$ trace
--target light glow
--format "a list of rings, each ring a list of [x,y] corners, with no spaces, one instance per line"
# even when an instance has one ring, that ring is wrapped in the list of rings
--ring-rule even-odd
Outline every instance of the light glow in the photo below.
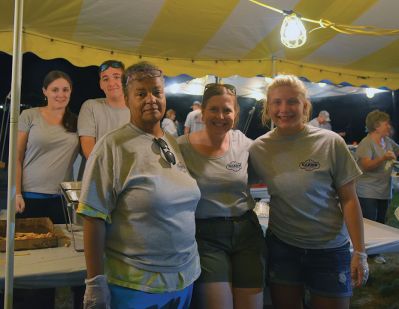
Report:
[[[307,35],[306,30],[300,18],[294,13],[291,14],[284,17],[280,32],[281,37],[281,41],[286,47],[291,48],[297,48],[305,44],[307,39]]]

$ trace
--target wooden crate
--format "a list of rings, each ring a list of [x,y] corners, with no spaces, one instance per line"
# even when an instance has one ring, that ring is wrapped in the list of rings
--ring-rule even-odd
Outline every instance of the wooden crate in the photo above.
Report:
[[[51,220],[47,216],[42,218],[36,218],[16,219],[15,232],[18,233],[32,233],[43,234],[50,233],[49,237],[42,238],[24,239],[16,239],[14,245],[14,250],[26,250],[46,248],[53,247],[57,247],[58,243],[57,238],[54,232],[54,226]],[[6,249],[6,236],[7,220],[0,220],[0,251],[5,253]]]

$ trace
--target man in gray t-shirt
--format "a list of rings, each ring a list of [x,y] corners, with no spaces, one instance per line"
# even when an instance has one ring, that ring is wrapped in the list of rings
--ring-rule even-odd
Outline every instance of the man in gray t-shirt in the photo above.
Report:
[[[88,99],[82,106],[79,114],[78,123],[78,131],[83,154],[87,160],[95,144],[102,136],[111,131],[120,127],[130,121],[130,113],[125,103],[121,80],[124,69],[123,63],[115,60],[107,60],[99,66],[99,84],[106,97],[99,99]]]
[[[187,115],[184,127],[184,134],[192,133],[193,132],[202,130],[204,128],[204,124],[202,120],[201,102],[197,101],[194,101],[192,107],[193,111],[192,111]]]

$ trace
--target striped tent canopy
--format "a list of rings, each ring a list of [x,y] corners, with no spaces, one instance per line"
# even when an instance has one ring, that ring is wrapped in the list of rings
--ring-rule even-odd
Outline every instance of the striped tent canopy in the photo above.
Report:
[[[78,66],[97,65],[107,59],[119,59],[129,65],[140,60],[150,61],[158,65],[170,76],[185,74],[196,77],[212,74],[222,77],[236,75],[250,77],[261,75],[268,76],[278,73],[291,73],[316,82],[327,79],[335,84],[346,83],[359,86],[399,88],[399,35],[364,35],[342,34],[328,27],[309,31],[320,26],[316,24],[304,22],[308,35],[308,42],[303,46],[294,50],[284,47],[280,41],[280,31],[283,15],[275,11],[267,9],[248,0],[38,0],[24,0],[23,51],[30,51],[45,59],[64,58]],[[292,10],[306,18],[316,20],[328,20],[335,24],[370,26],[387,29],[399,29],[399,0],[263,0],[264,3],[281,10]],[[12,53],[13,18],[13,0],[2,1],[0,16],[0,51]]]

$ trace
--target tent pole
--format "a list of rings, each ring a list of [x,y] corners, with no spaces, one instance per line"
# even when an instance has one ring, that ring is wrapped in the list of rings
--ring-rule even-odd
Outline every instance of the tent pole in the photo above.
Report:
[[[9,142],[9,154],[8,177],[7,204],[7,229],[5,282],[5,288],[4,309],[12,309],[13,305],[14,254],[15,215],[16,183],[16,152],[18,128],[18,120],[20,108],[21,83],[22,59],[22,36],[23,14],[23,0],[15,0],[14,13],[13,53],[12,68],[11,95],[10,135]]]

